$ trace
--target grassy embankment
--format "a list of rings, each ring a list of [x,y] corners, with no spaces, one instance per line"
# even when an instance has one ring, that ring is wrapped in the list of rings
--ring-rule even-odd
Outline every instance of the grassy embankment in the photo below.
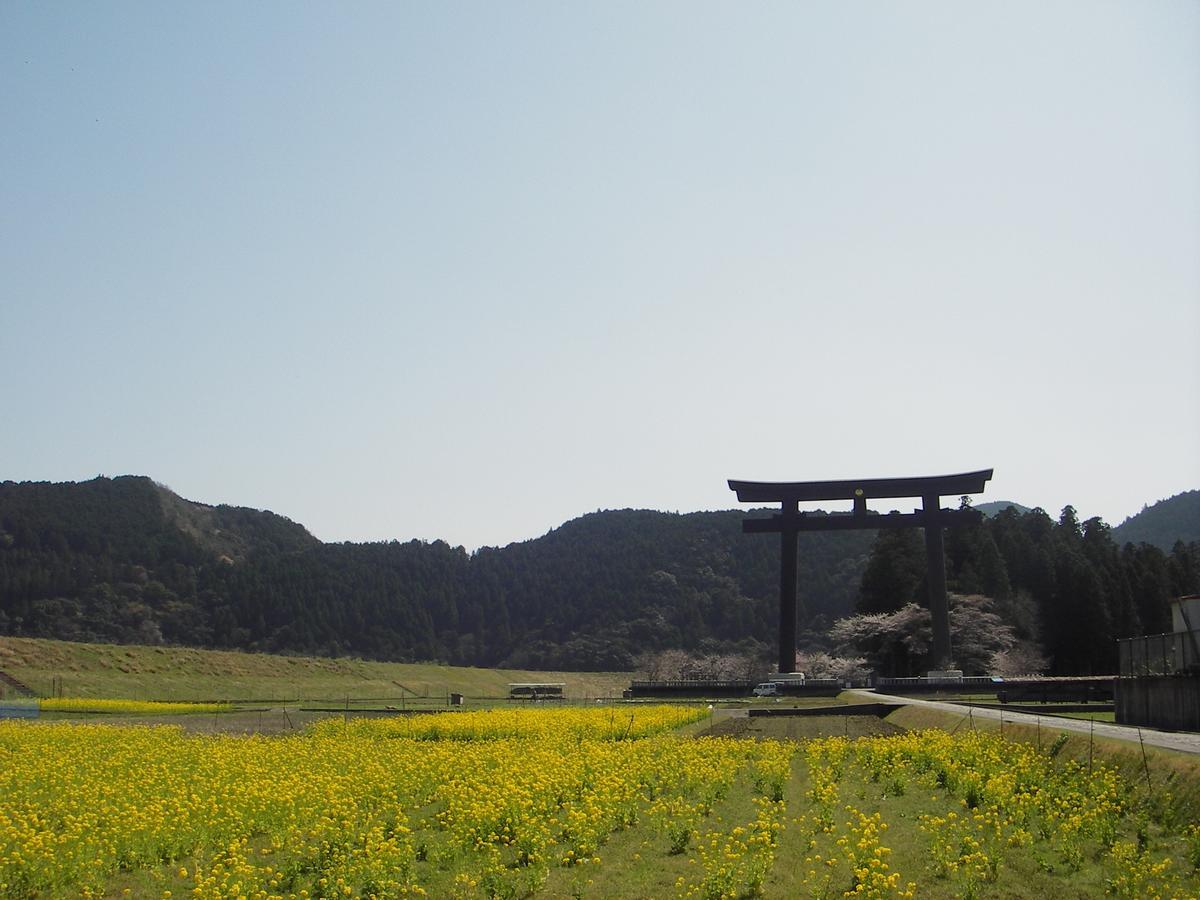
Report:
[[[427,699],[444,705],[448,692],[462,693],[469,699],[507,697],[509,682],[563,682],[568,699],[619,696],[631,679],[628,673],[545,672],[457,667],[427,663],[407,664],[345,659],[330,659],[180,648],[77,643],[38,639],[0,637],[0,668],[43,696],[49,696],[58,685],[62,696],[177,701],[304,702],[338,704],[372,701],[393,705]]]

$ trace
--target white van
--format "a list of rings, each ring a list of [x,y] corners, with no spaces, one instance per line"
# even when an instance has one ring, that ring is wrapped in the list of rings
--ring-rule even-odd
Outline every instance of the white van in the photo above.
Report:
[[[753,694],[760,697],[769,696],[778,696],[780,692],[778,683],[774,682],[764,682],[757,685],[753,690]]]

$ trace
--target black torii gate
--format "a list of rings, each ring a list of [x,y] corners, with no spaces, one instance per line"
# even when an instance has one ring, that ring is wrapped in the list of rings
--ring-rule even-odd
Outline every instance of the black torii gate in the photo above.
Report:
[[[781,555],[779,650],[779,673],[793,672],[795,665],[797,592],[797,534],[804,531],[923,527],[925,534],[927,556],[929,600],[933,627],[933,667],[947,669],[952,662],[942,528],[979,522],[982,517],[977,510],[940,508],[940,497],[981,493],[994,471],[990,469],[952,475],[906,478],[847,480],[816,482],[759,482],[728,480],[729,488],[737,493],[738,502],[781,503],[781,512],[771,517],[743,520],[743,533],[781,533]],[[867,499],[921,497],[922,509],[913,513],[880,515],[866,510]],[[852,499],[853,511],[849,514],[810,514],[798,512],[799,502]]]

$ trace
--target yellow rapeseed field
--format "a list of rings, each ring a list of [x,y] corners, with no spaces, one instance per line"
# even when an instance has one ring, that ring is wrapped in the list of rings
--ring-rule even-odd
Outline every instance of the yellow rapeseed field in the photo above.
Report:
[[[233,708],[227,703],[206,703],[128,700],[123,699],[71,698],[44,698],[37,701],[40,710],[49,712],[104,713],[134,715],[168,715],[224,712]]]
[[[300,735],[280,738],[187,735],[180,728],[0,722],[0,896],[17,897],[53,893],[99,894],[122,871],[172,872],[197,897],[380,896],[425,895],[432,879],[450,892],[472,896],[516,896],[537,888],[553,866],[597,866],[607,835],[635,823],[656,799],[668,796],[714,796],[740,772],[754,769],[766,789],[778,797],[789,763],[776,746],[724,739],[684,740],[666,732],[706,715],[707,711],[657,706],[626,711],[579,709],[478,712],[388,720],[329,720]]]
[[[123,895],[210,898],[457,897],[515,898],[540,893],[586,895],[595,879],[606,896],[646,896],[605,877],[625,860],[609,858],[618,833],[630,832],[622,846],[662,855],[628,877],[657,877],[654,892],[711,899],[761,895],[882,897],[1023,895],[1009,873],[1033,851],[1067,883],[1084,867],[1107,892],[1126,897],[1194,897],[1200,854],[1200,827],[1181,830],[1188,861],[1156,853],[1132,814],[1130,786],[1099,764],[1091,768],[989,734],[925,732],[851,741],[836,737],[799,744],[681,736],[673,730],[708,715],[705,709],[663,707],[501,710],[376,719],[326,719],[302,733],[279,737],[188,734],[172,725],[130,726],[0,721],[0,897]],[[920,847],[895,854],[890,836],[902,831]],[[913,813],[918,796],[932,812]]]

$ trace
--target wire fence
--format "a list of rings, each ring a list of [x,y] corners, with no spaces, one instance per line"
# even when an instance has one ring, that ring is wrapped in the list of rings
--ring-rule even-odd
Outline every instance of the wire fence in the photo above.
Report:
[[[1139,636],[1118,641],[1119,661],[1119,672],[1121,677],[1132,677],[1158,675],[1173,675],[1200,671],[1200,631],[1192,630],[1165,634]]]
[[[876,677],[873,681],[874,686],[883,688],[890,687],[895,688],[933,686],[941,687],[954,686],[983,686],[990,687],[1003,680],[992,676],[960,676],[952,676]]]

